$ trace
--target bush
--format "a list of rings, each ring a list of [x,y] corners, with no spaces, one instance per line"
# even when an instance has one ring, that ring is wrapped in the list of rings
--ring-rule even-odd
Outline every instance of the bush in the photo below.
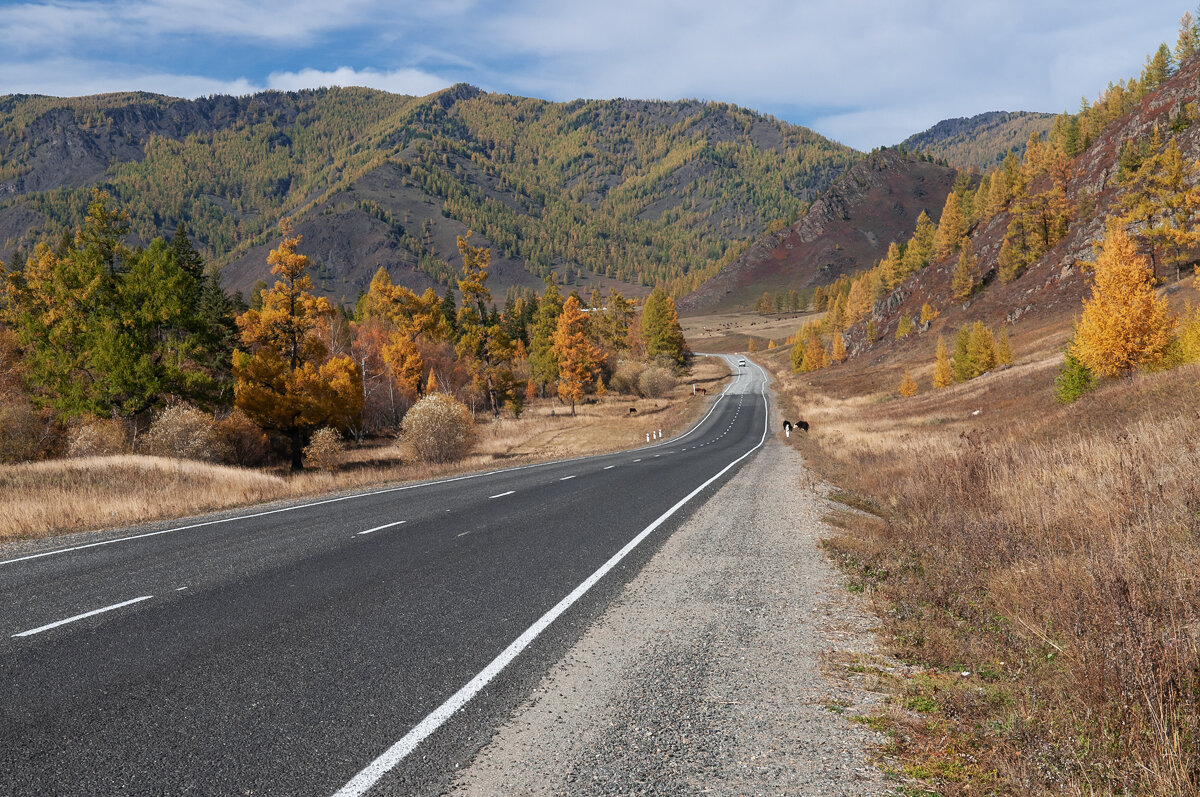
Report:
[[[675,386],[677,380],[671,370],[658,366],[651,366],[642,371],[638,379],[638,391],[641,396],[648,398],[658,398],[663,396]]]
[[[638,381],[644,367],[641,363],[630,361],[621,361],[609,380],[609,389],[620,394],[633,395],[638,394]]]
[[[342,436],[333,428],[327,426],[319,429],[312,435],[310,442],[304,449],[303,454],[305,462],[310,466],[331,472],[335,470],[340,462],[345,446]]]
[[[82,422],[69,433],[68,456],[75,457],[103,456],[127,453],[130,449],[128,432],[123,422],[113,419],[103,419],[97,418]]]
[[[1082,363],[1074,354],[1068,353],[1055,383],[1054,397],[1062,404],[1071,404],[1087,392],[1094,388],[1096,381],[1095,377],[1087,366]]]
[[[419,460],[436,463],[447,462],[462,458],[469,450],[474,441],[474,423],[470,411],[450,395],[442,393],[434,393],[423,398],[407,412],[402,423],[401,440],[410,445]]]
[[[157,456],[206,461],[217,461],[222,459],[221,442],[212,416],[190,405],[181,403],[172,405],[161,411],[151,424],[141,441],[141,447],[146,453]]]
[[[35,459],[39,450],[39,434],[43,425],[36,411],[28,401],[22,398],[16,398],[12,400],[0,402],[0,463],[12,463]]]
[[[253,467],[262,464],[266,459],[270,450],[268,437],[239,407],[215,424],[215,431],[218,438],[225,463],[245,467]]]

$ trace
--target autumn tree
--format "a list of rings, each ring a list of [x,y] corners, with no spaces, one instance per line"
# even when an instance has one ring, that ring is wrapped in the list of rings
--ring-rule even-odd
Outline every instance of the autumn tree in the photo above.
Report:
[[[290,223],[281,223],[282,243],[268,255],[268,262],[277,280],[274,286],[262,292],[262,309],[251,309],[237,318],[244,350],[234,352],[235,403],[263,428],[285,435],[290,441],[292,470],[302,469],[305,435],[323,425],[346,429],[356,422],[363,406],[360,374],[352,356],[329,357],[327,339],[320,333],[331,308],[326,298],[313,296],[307,257],[295,251],[300,239],[292,234]]]
[[[461,303],[457,318],[458,339],[455,350],[461,360],[467,364],[476,380],[486,394],[493,415],[498,416],[502,408],[515,395],[519,395],[525,386],[518,380],[511,367],[516,354],[516,348],[497,318],[493,318],[487,307],[491,297],[487,284],[491,254],[488,248],[470,246],[468,242],[469,235],[457,238],[458,248],[463,259],[462,274],[458,281]]]
[[[934,241],[934,258],[940,260],[947,257],[959,248],[967,230],[967,223],[963,214],[959,194],[952,191],[947,197],[938,225]]]
[[[834,332],[832,339],[830,357],[833,363],[841,363],[847,359],[847,353],[841,332]]]
[[[1105,377],[1130,374],[1141,365],[1159,358],[1169,344],[1174,324],[1166,300],[1158,297],[1153,288],[1149,265],[1120,225],[1110,225],[1094,267],[1094,279],[1091,297],[1084,300],[1084,310],[1077,323],[1070,352],[1095,375]]]
[[[941,389],[949,386],[954,380],[953,374],[944,338],[939,335],[937,345],[932,383],[934,388]]]
[[[588,316],[582,312],[578,300],[572,295],[566,301],[558,318],[553,345],[559,371],[558,393],[561,398],[570,402],[572,415],[575,415],[576,404],[588,389],[595,384],[596,376],[602,362],[603,354],[591,341]]]
[[[978,258],[972,251],[968,240],[964,238],[960,255],[952,275],[951,287],[955,300],[962,301],[969,298],[975,287],[978,278],[977,274]]]
[[[908,370],[905,370],[899,389],[900,396],[909,397],[916,395],[919,388],[917,383]]]
[[[1166,259],[1165,252],[1171,251],[1178,270],[1182,251],[1200,244],[1200,163],[1184,158],[1174,138],[1161,152],[1153,152],[1130,177],[1127,189],[1118,203],[1123,211],[1122,222],[1132,226],[1133,235],[1149,255],[1152,272],[1158,277],[1158,265]]]

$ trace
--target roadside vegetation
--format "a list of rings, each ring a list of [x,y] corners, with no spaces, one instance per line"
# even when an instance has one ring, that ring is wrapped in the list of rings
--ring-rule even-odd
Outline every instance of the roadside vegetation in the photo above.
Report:
[[[1180,155],[1197,112],[1186,100],[1169,112],[1147,100],[1185,63],[1189,72],[1169,90],[1192,98],[1200,27],[1187,15],[1175,51],[1160,47],[1139,78],[1111,86],[1098,102],[1057,120],[1046,138],[1031,138],[1022,160],[1014,155],[983,177],[964,176],[937,221],[919,219],[914,236],[865,273],[839,281],[816,297],[825,315],[807,321],[789,340],[792,349],[763,357],[776,373],[784,416],[807,420],[810,434],[792,436],[817,471],[836,487],[830,519],[839,530],[825,545],[846,572],[847,588],[868,595],[881,618],[888,653],[901,662],[860,662],[849,667],[892,695],[888,710],[865,721],[888,734],[885,763],[909,781],[912,794],[1105,794],[1180,795],[1200,793],[1200,371],[1200,277],[1192,277],[1200,239],[1200,164]],[[1067,265],[1080,267],[1082,296],[1066,294],[1065,307],[1022,317],[1034,292],[1062,283]],[[1114,146],[1105,128],[1131,113],[1159,114],[1153,135]],[[1099,161],[1116,167],[1096,193],[1084,193],[1072,176]],[[1078,249],[1054,248],[1077,230],[1089,230]],[[1116,161],[1087,149],[1105,135]],[[1029,273],[1022,291],[1009,287]]]

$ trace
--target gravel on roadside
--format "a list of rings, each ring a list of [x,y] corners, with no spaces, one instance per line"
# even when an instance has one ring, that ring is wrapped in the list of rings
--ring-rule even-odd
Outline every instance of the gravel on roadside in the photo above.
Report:
[[[884,739],[848,717],[866,712],[884,698],[825,672],[826,655],[873,652],[872,621],[818,547],[828,506],[796,450],[772,440],[666,541],[615,602],[555,667],[454,783],[453,795],[879,795],[889,793],[882,774],[870,763],[869,749]]]

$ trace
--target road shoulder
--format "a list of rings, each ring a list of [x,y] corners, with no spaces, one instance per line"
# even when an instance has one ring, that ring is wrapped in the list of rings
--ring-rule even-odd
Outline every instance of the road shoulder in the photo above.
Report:
[[[829,654],[873,653],[872,622],[817,545],[828,531],[821,519],[828,507],[796,450],[772,441],[672,535],[605,613],[552,670],[457,780],[453,795],[536,794],[730,794],[861,795],[886,793],[882,775],[870,764],[868,750],[883,739],[849,717],[869,711],[882,697],[828,673]]]

